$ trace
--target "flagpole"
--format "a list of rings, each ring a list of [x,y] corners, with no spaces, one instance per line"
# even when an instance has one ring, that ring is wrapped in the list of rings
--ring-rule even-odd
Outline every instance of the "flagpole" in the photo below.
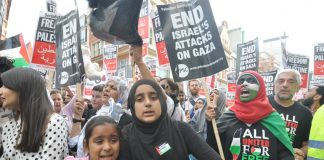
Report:
[[[221,142],[217,126],[216,119],[213,118],[212,120],[212,124],[214,133],[216,140],[217,146],[219,151],[220,157],[221,155],[222,160],[225,160],[225,158]],[[205,80],[204,82],[204,78],[200,78],[201,83],[205,93],[207,104],[208,106],[210,103],[210,98],[207,86]],[[215,100],[212,102],[215,103]],[[214,106],[217,104],[212,105]]]

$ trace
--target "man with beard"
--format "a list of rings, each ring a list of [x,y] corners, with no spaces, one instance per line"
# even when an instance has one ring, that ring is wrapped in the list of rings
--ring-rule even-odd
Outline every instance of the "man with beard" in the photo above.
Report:
[[[292,146],[290,143],[288,135],[285,129],[285,124],[278,113],[272,107],[267,98],[265,84],[263,79],[256,71],[244,71],[238,78],[234,105],[224,112],[221,117],[217,120],[217,124],[224,153],[225,159],[245,159],[290,160],[294,159]],[[215,106],[209,105],[206,110],[207,128],[207,143],[214,148],[216,148],[215,137],[212,126],[211,120],[216,117]]]
[[[284,70],[279,70],[275,78],[274,84],[275,90],[275,96],[269,96],[269,100],[275,110],[276,109],[278,111],[282,118],[286,123],[286,129],[293,147],[294,147],[295,157],[297,159],[304,159],[307,153],[307,148],[310,129],[311,128],[312,114],[309,109],[304,106],[298,102],[293,101],[293,97],[300,88],[301,82],[301,76],[299,72],[293,69],[282,69]]]
[[[324,105],[324,86],[312,86],[305,95],[305,100],[303,102],[304,105],[311,109],[312,113],[314,114],[323,103]]]
[[[0,135],[2,134],[2,124],[3,124],[8,121],[13,117],[12,111],[4,108],[2,108],[2,100],[0,97]],[[13,65],[13,61],[9,59],[6,57],[0,57],[0,75],[5,72],[14,67]],[[0,157],[2,156],[3,150],[2,146],[2,142],[1,135],[0,138]],[[0,77],[0,86],[1,88],[3,84]]]
[[[199,98],[206,98],[199,95],[200,85],[199,81],[197,79],[193,79],[188,82],[189,90],[189,97],[186,102],[185,105],[185,111],[186,115],[190,114],[190,118],[193,118],[194,114],[194,106],[196,102]]]

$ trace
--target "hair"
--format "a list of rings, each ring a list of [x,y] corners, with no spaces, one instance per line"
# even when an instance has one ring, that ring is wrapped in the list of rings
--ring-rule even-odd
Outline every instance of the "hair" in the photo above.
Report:
[[[183,93],[185,95],[184,91],[181,89],[180,89],[178,93]]]
[[[295,80],[296,80],[298,85],[301,85],[301,76],[299,72],[297,70],[293,69],[281,69],[283,70],[279,70],[276,75],[275,78],[274,82],[276,83],[279,77],[279,75],[281,75],[283,73],[293,73],[295,76]]]
[[[103,90],[105,86],[104,84],[100,84],[95,86],[92,88],[92,92],[93,91],[103,92]]]
[[[90,119],[86,125],[85,130],[84,143],[85,141],[87,145],[89,144],[89,140],[95,127],[106,124],[111,124],[117,131],[119,138],[121,138],[121,132],[120,128],[119,128],[117,123],[111,118],[107,116],[96,116],[91,119]]]
[[[198,85],[200,85],[199,81],[196,79],[191,79],[193,80],[189,80],[188,84],[190,87],[190,83],[193,81],[197,81],[198,83]]]
[[[9,59],[6,57],[0,57],[0,76],[1,74],[1,73],[5,72],[10,69],[15,67],[14,66],[14,64],[13,66],[14,61],[10,59]],[[3,83],[0,77],[0,88],[3,84]]]
[[[106,84],[109,82],[113,81],[116,84],[117,90],[119,97],[118,95],[118,100],[116,101],[121,101],[123,106],[125,105],[126,107],[128,96],[129,90],[127,84],[122,80],[116,77],[111,78],[113,79],[108,80]]]
[[[176,91],[177,94],[179,92],[179,88],[177,84],[170,78],[162,78],[160,81],[166,80],[168,84],[170,87],[171,91]]]
[[[320,101],[319,101],[321,106],[322,105],[324,104],[324,86],[317,86],[316,93],[320,95],[321,95]]]
[[[37,152],[39,149],[42,143],[50,116],[54,111],[51,103],[46,91],[45,82],[41,76],[40,73],[30,68],[14,68],[2,74],[1,77],[3,81],[4,86],[18,93],[19,97],[19,105],[21,121],[20,128],[20,134],[17,135],[17,141],[21,135],[21,141],[17,143],[15,148],[20,150],[22,152]]]
[[[61,92],[59,90],[55,89],[54,89],[50,91],[50,95],[56,94],[60,94],[61,96]]]

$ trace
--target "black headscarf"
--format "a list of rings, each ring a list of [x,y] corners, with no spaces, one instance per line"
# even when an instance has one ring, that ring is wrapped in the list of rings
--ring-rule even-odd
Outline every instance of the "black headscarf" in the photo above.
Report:
[[[130,91],[128,99],[128,106],[131,110],[133,119],[133,123],[125,128],[123,136],[129,141],[129,145],[131,152],[131,156],[133,159],[140,160],[169,159],[188,159],[188,152],[186,148],[184,140],[176,122],[172,120],[167,114],[167,110],[166,99],[161,88],[156,82],[149,80],[140,80],[134,84]],[[142,85],[148,85],[152,87],[157,93],[161,106],[161,115],[155,122],[151,123],[145,123],[141,121],[136,117],[135,110],[135,93],[137,88]],[[158,147],[164,143],[170,144],[171,149],[165,153],[160,156],[156,150],[156,147]]]

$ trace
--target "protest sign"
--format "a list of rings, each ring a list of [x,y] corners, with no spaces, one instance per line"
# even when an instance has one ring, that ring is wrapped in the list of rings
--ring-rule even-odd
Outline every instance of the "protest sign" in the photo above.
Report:
[[[319,45],[314,47],[314,75],[323,75],[324,77],[324,45]]]
[[[199,1],[182,2],[165,5],[158,5],[158,12],[160,19],[163,35],[166,45],[171,68],[174,80],[177,82],[203,77],[209,76],[228,68],[228,64],[225,55],[221,42],[217,27],[210,7],[209,0],[197,0]]]
[[[55,0],[47,0],[47,10],[48,12],[57,13],[56,6],[57,8],[57,4]]]
[[[234,101],[236,89],[236,72],[230,72],[232,73],[228,73],[227,78],[228,86],[226,94],[226,105],[229,107],[233,105],[234,105]]]
[[[164,38],[163,38],[161,25],[159,17],[157,13],[156,12],[155,17],[152,18],[153,29],[154,31],[154,36],[156,45],[156,49],[158,58],[159,65],[164,65],[169,63],[169,59],[167,54],[167,50],[165,44]]]
[[[274,80],[277,73],[277,70],[273,71],[265,72],[260,72],[260,74],[263,78],[265,83],[266,91],[267,95],[274,95]]]
[[[259,57],[259,53],[258,38],[256,38],[253,40],[245,43],[239,44],[238,43],[237,49],[238,53],[237,54],[237,58],[236,71],[238,77],[239,73],[247,70],[251,70],[258,71]]]
[[[37,30],[36,31],[34,49],[33,53],[32,64],[40,68],[44,68],[52,70],[55,70],[56,64],[56,55],[55,34],[55,22],[59,16],[54,13],[44,12],[40,12],[40,13]]]
[[[81,52],[80,29],[79,18],[77,10],[73,10],[66,15],[58,19],[55,30],[57,53],[56,58],[57,62],[56,73],[56,86],[66,86],[73,85],[82,81],[82,79],[85,73],[82,54]]]
[[[288,54],[287,61],[287,68],[294,69],[298,71],[301,75],[302,80],[300,88],[307,88],[308,82],[309,63],[309,58],[305,56],[301,55],[292,54]]]
[[[103,57],[103,61],[105,65],[107,71],[111,74],[114,72],[116,72],[117,68],[117,57],[118,49],[118,45],[108,44],[110,45],[105,45],[104,48]]]
[[[312,72],[310,72],[309,75],[309,83],[308,87],[310,88],[314,86],[324,85],[324,76],[313,75],[315,74]]]

